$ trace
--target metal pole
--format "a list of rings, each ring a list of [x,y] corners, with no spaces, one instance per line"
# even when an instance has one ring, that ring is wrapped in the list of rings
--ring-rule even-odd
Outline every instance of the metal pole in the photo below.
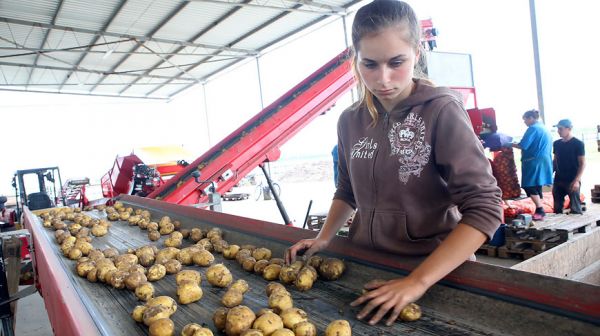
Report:
[[[284,224],[288,226],[292,226],[293,225],[283,205],[279,196],[275,191],[274,187],[269,175],[266,170],[264,166],[264,164],[259,165],[263,172],[272,194],[275,199],[278,208],[283,218],[284,222]]]
[[[530,14],[532,36],[532,40],[534,56],[534,60],[536,79],[537,90],[538,106],[538,111],[539,109],[541,119],[545,124],[545,117],[543,97],[542,82],[540,60],[538,39],[537,26],[536,14],[535,7],[535,0],[529,0]]]

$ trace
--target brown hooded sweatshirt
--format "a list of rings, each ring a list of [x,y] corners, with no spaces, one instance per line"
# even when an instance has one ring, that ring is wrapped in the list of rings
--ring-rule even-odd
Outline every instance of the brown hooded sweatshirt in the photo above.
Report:
[[[501,195],[480,141],[475,135],[467,114],[457,93],[445,87],[434,87],[421,80],[415,80],[416,85],[412,94],[400,103],[389,113],[376,101],[379,117],[378,123],[372,128],[372,119],[366,108],[355,104],[341,114],[338,124],[339,153],[338,184],[334,199],[342,200],[358,210],[350,229],[350,237],[354,243],[392,253],[410,255],[422,255],[431,253],[459,222],[473,227],[491,238],[502,221]]]

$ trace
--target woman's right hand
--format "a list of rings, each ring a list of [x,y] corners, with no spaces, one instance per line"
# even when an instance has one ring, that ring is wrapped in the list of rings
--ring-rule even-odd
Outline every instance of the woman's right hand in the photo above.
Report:
[[[294,262],[299,252],[304,251],[303,258],[308,259],[314,254],[325,248],[330,243],[323,239],[316,238],[314,239],[305,239],[301,240],[286,250],[284,257],[286,263],[290,264]]]

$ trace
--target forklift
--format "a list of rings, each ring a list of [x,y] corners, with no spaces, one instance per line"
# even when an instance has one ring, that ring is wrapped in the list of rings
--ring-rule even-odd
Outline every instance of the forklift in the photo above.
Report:
[[[41,168],[22,170],[18,170],[14,175],[12,181],[12,185],[15,190],[16,202],[16,218],[20,219],[25,205],[31,210],[35,210],[44,209],[66,204],[64,193],[60,190],[62,183],[59,167],[47,167]],[[26,188],[29,188],[29,193]]]

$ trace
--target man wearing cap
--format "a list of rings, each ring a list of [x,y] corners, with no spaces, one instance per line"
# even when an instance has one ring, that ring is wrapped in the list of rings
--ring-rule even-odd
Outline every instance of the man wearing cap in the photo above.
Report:
[[[568,195],[570,200],[570,214],[582,214],[580,195],[581,179],[585,165],[585,150],[584,143],[572,135],[572,122],[568,119],[564,119],[559,121],[556,127],[561,138],[553,143],[553,149],[554,157],[553,161],[555,173],[554,176],[553,195],[554,201],[554,212],[558,214],[562,213],[565,195]]]

